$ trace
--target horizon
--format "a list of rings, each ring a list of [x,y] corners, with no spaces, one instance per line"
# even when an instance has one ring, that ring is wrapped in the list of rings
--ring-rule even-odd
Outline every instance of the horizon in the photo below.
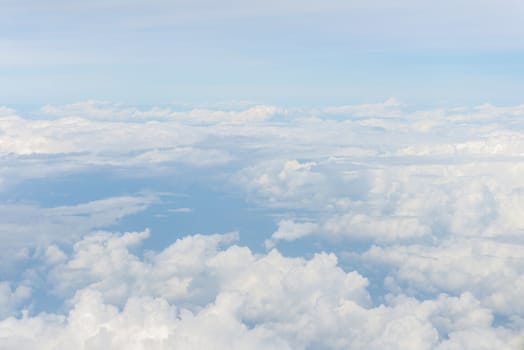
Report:
[[[121,0],[72,2],[63,0],[1,0],[0,13],[0,348],[8,350],[125,349],[284,349],[321,350],[342,349],[377,350],[524,349],[524,126],[524,25],[524,3],[512,0],[402,1],[243,1]]]

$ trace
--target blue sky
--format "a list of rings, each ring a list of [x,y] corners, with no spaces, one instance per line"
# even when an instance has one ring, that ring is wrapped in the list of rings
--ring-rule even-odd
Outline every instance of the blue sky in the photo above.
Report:
[[[380,350],[520,349],[524,348],[524,184],[524,102],[521,96],[524,86],[524,4],[516,0],[398,1],[183,1],[151,0],[64,1],[0,0],[0,315],[0,348],[9,350],[182,349],[339,349]]]
[[[137,104],[198,103],[238,100],[295,105],[375,102],[394,96],[412,104],[434,105],[489,102],[504,104],[518,104],[518,90],[522,89],[523,55],[521,18],[524,10],[518,1],[461,1],[452,2],[399,1],[394,4],[384,1],[355,2],[329,1],[320,5],[312,2],[260,3],[256,1],[223,3],[207,2],[154,1],[150,3],[110,1],[75,2],[47,1],[45,5],[32,1],[6,1],[1,15],[0,42],[3,54],[0,63],[3,104],[70,103],[89,98]],[[27,89],[34,91],[31,98],[27,98]]]

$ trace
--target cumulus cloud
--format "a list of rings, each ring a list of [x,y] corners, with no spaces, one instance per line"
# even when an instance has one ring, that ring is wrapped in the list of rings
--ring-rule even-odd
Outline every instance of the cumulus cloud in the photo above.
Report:
[[[63,254],[58,247],[51,245],[53,243],[71,243],[77,238],[90,232],[94,229],[113,225],[125,216],[137,213],[144,210],[156,200],[154,195],[138,197],[116,197],[92,201],[75,205],[43,208],[35,205],[27,205],[5,204],[0,206],[0,215],[3,219],[0,225],[0,238],[2,242],[4,266],[0,270],[5,273],[8,269],[13,268],[9,262],[22,261],[30,255],[30,250],[39,249],[45,249],[45,255],[49,261],[56,262],[63,260]]]
[[[371,306],[367,289],[368,280],[356,272],[345,272],[338,266],[335,254],[318,254],[310,259],[285,257],[275,250],[263,255],[254,254],[247,248],[230,244],[238,235],[186,236],[160,252],[151,252],[141,259],[129,250],[148,236],[148,231],[122,234],[96,233],[76,242],[74,252],[51,273],[53,281],[76,281],[60,288],[70,291],[70,307],[66,314],[41,314],[0,320],[0,345],[22,349],[34,347],[64,349],[74,346],[86,349],[104,348],[169,349],[179,348],[196,349],[205,346],[228,349],[252,348],[257,349],[340,349],[344,348],[373,349],[388,347],[392,349],[449,349],[453,348],[476,349],[497,346],[511,349],[511,342],[518,341],[518,334],[509,329],[492,327],[493,315],[472,294],[464,293],[455,297],[440,295],[431,300],[421,301],[401,295],[391,297],[385,305]]]
[[[225,110],[197,109],[179,112],[164,108],[143,109],[93,101],[61,107],[46,106],[40,118],[23,118],[11,109],[1,109],[0,184],[6,192],[15,180],[23,187],[24,181],[98,167],[115,171],[116,176],[132,174],[148,183],[185,165],[192,184],[205,175],[206,186],[244,197],[274,219],[275,229],[255,231],[268,250],[259,254],[261,247],[234,245],[241,233],[186,236],[157,251],[143,251],[142,244],[150,235],[149,230],[119,234],[99,230],[147,208],[155,201],[154,196],[115,197],[81,204],[46,207],[35,204],[4,203],[0,206],[2,246],[15,252],[6,258],[20,263],[20,276],[2,274],[0,313],[0,347],[15,348],[105,348],[170,349],[174,348],[383,349],[521,349],[523,344],[524,309],[519,296],[524,292],[522,243],[524,198],[522,106],[506,107],[487,106],[415,111],[392,99],[382,103],[311,110],[253,106]],[[62,306],[46,313],[35,311],[42,288]],[[23,261],[38,259],[39,266],[24,270]],[[162,212],[187,213],[189,208],[176,208]],[[198,209],[189,218],[205,221]]]
[[[524,306],[521,300],[514,297],[521,292],[524,285],[522,276],[524,256],[524,247],[518,242],[505,243],[487,239],[461,239],[446,240],[434,246],[420,245],[397,245],[390,247],[373,247],[362,255],[362,258],[375,264],[384,264],[389,265],[390,274],[385,281],[390,284],[390,288],[394,289],[401,285],[412,293],[434,293],[446,292],[452,294],[457,294],[467,291],[475,296],[487,307],[509,318],[514,317],[519,320],[524,314]]]
[[[38,118],[24,118],[18,115],[15,110],[3,107],[0,113],[0,127],[3,133],[0,142],[0,190],[24,179],[43,178],[50,175],[79,172],[94,166],[147,168],[148,174],[164,164],[178,164],[189,167],[212,167],[230,163],[234,158],[235,148],[231,148],[227,139],[235,137],[245,137],[256,130],[256,126],[277,115],[285,114],[285,110],[274,106],[255,105],[232,110],[206,109],[192,109],[184,111],[156,107],[146,110],[100,101],[88,101],[62,106],[43,106]],[[223,146],[219,140],[226,140]]]
[[[292,241],[312,234],[319,228],[317,224],[313,223],[305,222],[296,222],[292,220],[287,219],[279,221],[277,231],[272,234],[271,239],[265,242],[267,248],[271,248],[274,246],[274,242],[278,240]]]
[[[297,207],[315,205],[320,201],[315,196],[325,196],[329,194],[325,192],[327,184],[323,174],[315,171],[316,162],[301,162],[294,159],[293,160],[277,161],[271,161],[267,163],[261,163],[249,168],[244,169],[238,177],[238,181],[245,186],[248,191],[253,193],[254,199],[264,199],[269,205],[280,206],[292,205]],[[318,192],[317,189],[323,189]]]

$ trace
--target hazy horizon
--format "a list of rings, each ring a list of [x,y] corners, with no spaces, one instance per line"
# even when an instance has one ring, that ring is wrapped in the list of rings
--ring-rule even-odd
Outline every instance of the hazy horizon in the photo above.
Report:
[[[520,350],[524,348],[524,113],[524,25],[524,3],[512,0],[402,1],[213,1],[121,0],[70,1],[0,0],[0,341],[0,350],[47,349],[285,349]]]

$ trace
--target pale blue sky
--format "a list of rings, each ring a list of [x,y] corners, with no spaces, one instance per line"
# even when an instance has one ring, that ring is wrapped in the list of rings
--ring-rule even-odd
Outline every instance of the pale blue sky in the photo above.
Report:
[[[375,102],[394,96],[408,103],[427,105],[475,104],[484,102],[516,104],[523,88],[524,60],[523,25],[524,7],[519,1],[418,1],[406,0],[394,2],[379,0],[362,2],[331,0],[323,3],[290,1],[284,2],[234,1],[217,3],[209,1],[107,1],[69,2],[58,0],[41,2],[3,0],[0,16],[0,104],[65,103],[88,99],[107,100],[146,105],[180,102],[194,104],[238,100],[287,105],[318,105]]]

